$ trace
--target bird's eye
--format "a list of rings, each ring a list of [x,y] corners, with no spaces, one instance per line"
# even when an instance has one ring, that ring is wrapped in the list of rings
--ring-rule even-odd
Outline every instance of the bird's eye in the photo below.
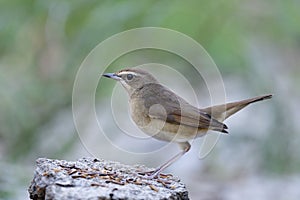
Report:
[[[131,80],[133,77],[133,75],[131,74],[127,74],[127,80]]]

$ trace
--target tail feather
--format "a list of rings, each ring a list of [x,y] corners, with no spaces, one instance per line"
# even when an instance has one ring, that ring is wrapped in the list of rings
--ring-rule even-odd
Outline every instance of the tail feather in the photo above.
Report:
[[[214,118],[220,121],[223,121],[232,115],[245,107],[250,104],[256,102],[272,98],[272,95],[270,94],[266,95],[265,95],[252,98],[240,101],[230,103],[209,107],[202,109],[201,110],[209,114]]]

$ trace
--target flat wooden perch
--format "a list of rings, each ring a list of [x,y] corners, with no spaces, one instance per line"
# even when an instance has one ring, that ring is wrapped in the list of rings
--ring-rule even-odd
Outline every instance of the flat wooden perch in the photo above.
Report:
[[[179,179],[171,175],[162,175],[158,178],[149,180],[144,176],[139,174],[139,172],[150,171],[151,169],[139,165],[131,166],[121,164],[117,162],[101,160],[93,158],[83,158],[76,161],[55,160],[43,158],[36,159],[37,165],[32,182],[28,190],[30,195],[30,198],[35,200],[48,199],[74,199],[105,200],[112,199],[121,200],[126,199],[139,200],[143,199],[176,200],[188,200],[188,193],[183,183],[181,183]]]

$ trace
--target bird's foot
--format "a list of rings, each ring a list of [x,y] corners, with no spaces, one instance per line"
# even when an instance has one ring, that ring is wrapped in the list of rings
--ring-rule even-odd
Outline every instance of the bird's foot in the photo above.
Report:
[[[163,183],[167,182],[165,183],[169,182],[166,180],[173,175],[169,174],[165,174],[161,173],[161,170],[159,169],[155,169],[157,170],[153,170],[144,172],[140,172],[138,173],[142,178],[150,180],[154,179],[158,179],[159,182],[165,182]]]
[[[138,172],[138,176],[139,175],[146,179],[153,179],[158,178],[159,172],[158,170],[150,170],[152,171]]]

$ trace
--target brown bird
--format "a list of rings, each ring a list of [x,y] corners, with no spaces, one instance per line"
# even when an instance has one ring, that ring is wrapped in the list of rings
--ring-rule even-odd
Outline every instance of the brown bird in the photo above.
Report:
[[[195,138],[200,137],[206,134],[208,130],[219,131],[217,132],[227,133],[227,126],[222,122],[235,113],[252,103],[272,98],[271,94],[256,97],[240,101],[200,109],[193,106],[169,89],[162,85],[149,73],[141,69],[133,68],[135,69],[124,69],[115,73],[107,73],[102,75],[104,76],[119,81],[125,89],[129,95],[129,100],[131,116],[133,120],[140,129],[147,134],[159,140],[176,143],[180,146],[181,151],[165,163],[147,174],[150,178],[154,178],[162,171],[177,160],[189,150],[191,146],[189,141]]]

